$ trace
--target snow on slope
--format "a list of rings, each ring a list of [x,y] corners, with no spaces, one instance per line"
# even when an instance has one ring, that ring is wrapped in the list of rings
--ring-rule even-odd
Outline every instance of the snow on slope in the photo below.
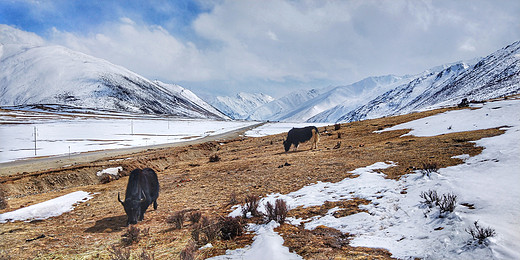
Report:
[[[43,220],[51,217],[55,217],[67,212],[73,211],[75,205],[80,203],[85,202],[93,198],[92,194],[82,191],[77,191],[53,199],[36,204],[6,213],[0,214],[0,223],[5,223],[9,221],[11,222],[16,221],[22,221]]]
[[[309,100],[313,99],[321,94],[323,90],[311,89],[313,90],[299,90],[291,93],[283,97],[263,105],[257,108],[247,119],[250,120],[263,120],[278,121],[284,118],[284,117],[288,111],[292,111],[302,104]]]
[[[368,199],[371,204],[360,206],[368,211],[338,218],[332,216],[339,208],[333,208],[323,216],[318,216],[307,219],[288,219],[294,225],[303,224],[306,229],[313,229],[320,225],[328,226],[353,235],[350,245],[355,246],[382,248],[388,249],[394,258],[406,259],[520,259],[520,210],[520,189],[516,188],[520,185],[520,149],[518,145],[520,138],[520,99],[486,103],[479,109],[468,109],[448,112],[399,125],[386,130],[405,129],[413,128],[411,134],[419,136],[433,136],[447,133],[501,127],[506,130],[504,134],[475,141],[476,145],[484,147],[483,153],[472,157],[465,155],[455,156],[464,160],[463,164],[440,169],[428,176],[418,172],[404,176],[399,180],[386,179],[377,169],[392,167],[400,162],[381,162],[351,171],[359,177],[345,179],[336,183],[320,182],[306,186],[299,190],[288,194],[270,194],[261,199],[259,209],[263,211],[267,202],[273,203],[277,199],[285,199],[289,208],[316,206],[322,205],[327,201],[347,200],[356,197]],[[278,234],[270,230],[256,234],[264,239],[269,236],[271,243],[253,244],[243,249],[229,250],[222,256],[214,259],[241,259],[240,255],[258,259],[265,255],[271,255],[273,259],[282,259],[286,257],[279,248],[283,242]],[[457,196],[457,205],[454,211],[440,218],[438,209],[429,210],[421,204],[420,192],[435,190],[440,194],[452,193]],[[475,242],[465,230],[470,228],[477,219],[482,227],[490,227],[496,231],[496,236],[489,238],[481,245]],[[229,215],[234,216],[241,215],[241,205]],[[474,209],[462,205],[462,203],[474,204]],[[272,243],[280,243],[276,247]]]
[[[231,97],[225,96],[218,96],[212,100],[208,100],[209,103],[221,111],[225,114],[234,119],[245,119],[256,109],[261,106],[274,100],[271,96],[261,93],[245,93],[241,92],[236,95]]]
[[[283,116],[280,120],[284,121],[303,122],[334,122],[335,120],[328,119],[330,115],[324,115],[318,120],[308,120],[311,118],[340,104],[351,109],[357,108],[358,106],[363,105],[366,101],[376,97],[381,94],[399,85],[409,81],[409,77],[400,77],[392,75],[386,75],[388,76],[370,77],[346,86],[338,86],[328,91],[324,91],[322,95],[316,97],[302,104],[297,108]]]
[[[471,100],[483,100],[520,93],[520,42],[516,42],[482,59],[474,65],[463,63],[454,64],[441,71],[429,71],[407,84],[400,86],[381,95],[364,105],[337,118],[336,122],[349,122],[397,114],[404,114],[414,111],[430,109],[459,103],[464,98]],[[341,110],[337,106],[335,110]]]
[[[5,25],[0,25],[1,40],[0,53],[0,106],[11,106],[33,104],[61,104],[87,108],[104,109],[128,112],[152,114],[167,114],[181,117],[222,119],[227,117],[191,93],[179,95],[181,87],[174,88],[159,82],[153,82],[122,67],[112,64],[105,60],[97,58],[59,46],[52,46],[42,45],[42,40],[38,41],[37,36],[26,33]]]

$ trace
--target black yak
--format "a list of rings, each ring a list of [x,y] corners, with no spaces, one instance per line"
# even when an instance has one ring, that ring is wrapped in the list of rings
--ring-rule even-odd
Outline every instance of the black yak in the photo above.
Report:
[[[145,213],[150,204],[153,204],[154,209],[157,209],[157,199],[159,195],[159,184],[157,174],[150,168],[141,169],[137,168],[131,172],[126,189],[125,202],[121,201],[119,193],[118,194],[118,200],[123,206],[128,217],[127,224],[135,224],[139,221],[142,221]]]
[[[288,152],[291,146],[294,145],[296,151],[300,142],[301,143],[311,140],[311,149],[317,149],[317,145],[319,140],[319,133],[318,129],[314,126],[309,126],[302,128],[292,128],[288,133],[286,140],[284,140],[283,144],[286,152]]]

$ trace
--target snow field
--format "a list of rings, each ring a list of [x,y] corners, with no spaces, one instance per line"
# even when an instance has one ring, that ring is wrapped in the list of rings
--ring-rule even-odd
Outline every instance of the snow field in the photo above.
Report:
[[[257,122],[198,120],[174,120],[165,118],[163,119],[90,119],[68,120],[42,120],[34,119],[24,124],[0,124],[0,163],[39,156],[46,156],[63,155],[100,150],[144,146],[180,142],[223,133],[251,125]],[[36,150],[35,152],[34,135],[36,127]]]
[[[477,156],[457,155],[466,162],[459,165],[440,169],[428,177],[419,172],[404,176],[398,181],[386,179],[384,175],[373,170],[394,166],[399,162],[380,162],[354,171],[359,177],[332,183],[317,182],[289,194],[270,194],[262,198],[259,208],[262,212],[267,201],[273,202],[280,198],[285,200],[290,208],[321,205],[326,201],[333,201],[349,199],[355,197],[371,200],[370,204],[360,206],[368,211],[339,218],[334,218],[333,214],[337,208],[331,210],[324,216],[316,216],[309,219],[288,219],[291,224],[298,225],[304,221],[305,228],[312,229],[320,225],[324,225],[355,235],[350,245],[383,248],[389,250],[393,256],[402,259],[422,258],[427,259],[520,259],[520,188],[520,148],[518,144],[520,137],[520,100],[508,100],[487,103],[474,110],[468,109],[448,112],[399,125],[382,131],[412,128],[411,134],[421,136],[431,136],[458,131],[464,131],[500,127],[506,130],[505,134],[476,141],[476,145],[485,147],[483,152]],[[273,240],[269,243],[253,243],[251,247],[230,251],[225,255],[216,259],[238,259],[237,255],[247,258],[255,259],[270,254],[275,259],[291,259],[274,251],[274,243],[284,244],[282,238],[273,234],[266,223],[264,230],[256,228],[257,237]],[[428,210],[421,202],[420,193],[435,189],[439,195],[451,193],[457,196],[457,205],[454,211],[441,218],[438,209]],[[487,239],[487,245],[476,245],[465,230],[470,228],[477,219],[482,227],[490,227],[496,231],[496,236]],[[230,216],[241,216],[241,206],[237,206]],[[474,204],[475,210],[464,206],[460,203]]]

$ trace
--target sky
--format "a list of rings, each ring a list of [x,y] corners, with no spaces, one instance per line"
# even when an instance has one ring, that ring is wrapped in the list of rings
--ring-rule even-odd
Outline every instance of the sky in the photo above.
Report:
[[[63,0],[48,1],[26,0],[0,0],[0,24],[6,24],[22,30],[35,33],[51,44],[57,44],[104,59],[127,68],[150,79],[179,84],[201,95],[232,95],[238,92],[261,92],[277,98],[298,89],[307,89],[350,84],[370,76],[415,74],[438,65],[485,56],[520,39],[520,1],[514,0],[482,1],[437,0],[433,1],[412,0],[380,1],[299,1],[295,0],[235,1],[184,0],[168,1],[155,0],[145,1],[130,0],[100,1]]]

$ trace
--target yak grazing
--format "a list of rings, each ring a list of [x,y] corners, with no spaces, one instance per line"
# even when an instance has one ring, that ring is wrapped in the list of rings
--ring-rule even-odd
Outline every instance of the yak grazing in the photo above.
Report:
[[[141,169],[137,168],[131,172],[126,189],[126,195],[123,203],[118,192],[118,200],[123,206],[128,217],[127,224],[135,224],[139,221],[142,221],[145,213],[150,204],[153,204],[154,209],[157,209],[157,199],[159,195],[159,184],[157,174],[150,168]]]
[[[314,126],[309,126],[302,128],[292,128],[288,133],[287,137],[284,141],[283,144],[286,152],[288,152],[291,146],[294,145],[296,151],[299,145],[299,144],[307,141],[311,139],[311,149],[317,149],[317,145],[319,140],[319,133],[318,129]]]

